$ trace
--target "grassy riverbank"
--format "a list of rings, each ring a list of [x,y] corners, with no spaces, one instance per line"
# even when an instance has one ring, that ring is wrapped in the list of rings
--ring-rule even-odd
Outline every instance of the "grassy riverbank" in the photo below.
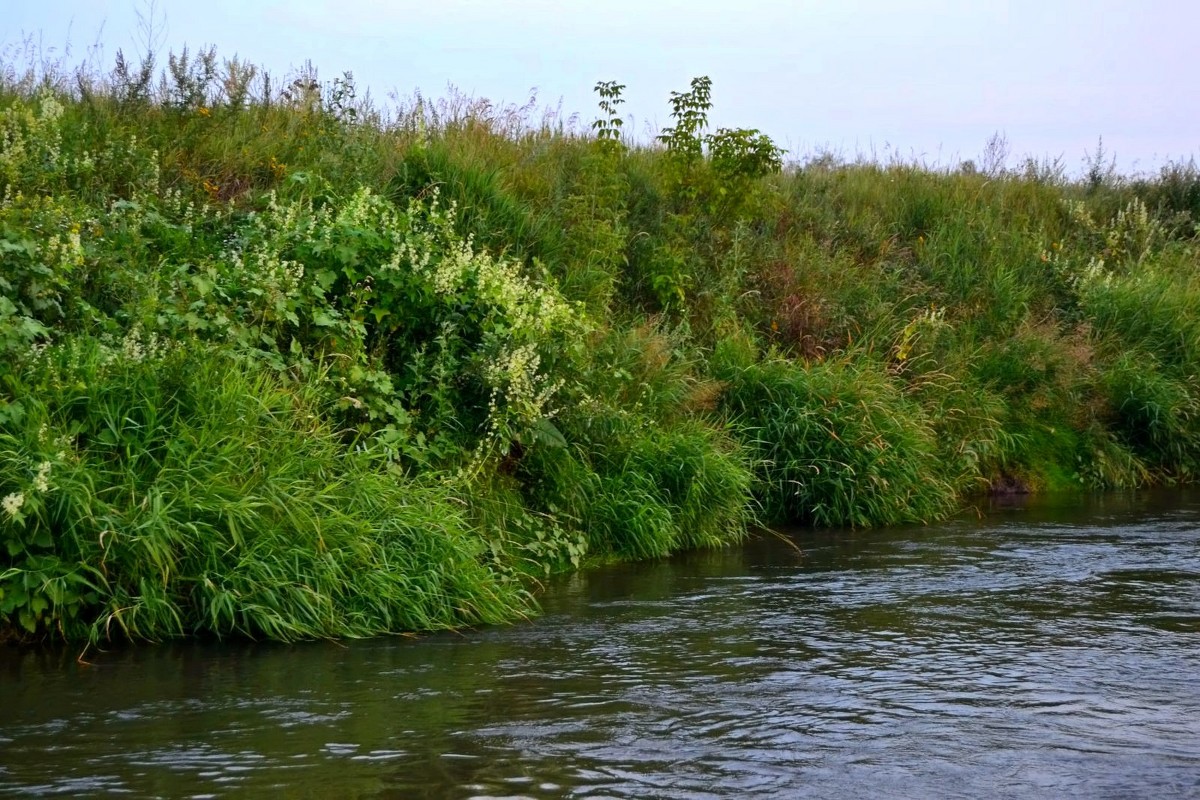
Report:
[[[1152,179],[1124,180],[1096,165],[1083,181],[1069,182],[1050,164],[981,171],[822,160],[783,169],[783,153],[757,131],[707,131],[709,84],[702,78],[671,98],[673,124],[654,146],[630,146],[620,138],[620,86],[601,83],[599,120],[583,129],[462,98],[415,102],[385,115],[356,98],[351,80],[320,83],[306,75],[277,88],[252,69],[205,52],[173,58],[164,74],[125,64],[109,75],[0,66],[0,627],[9,638],[55,636],[95,642],[202,635],[292,638],[365,635],[509,620],[530,612],[536,579],[598,559],[649,557],[737,540],[752,520],[859,526],[936,520],[988,488],[1093,489],[1192,479],[1200,463],[1199,173],[1177,163]]]

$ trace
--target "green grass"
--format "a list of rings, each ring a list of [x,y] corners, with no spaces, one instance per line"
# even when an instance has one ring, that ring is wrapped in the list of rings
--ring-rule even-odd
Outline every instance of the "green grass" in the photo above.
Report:
[[[2,525],[12,563],[0,581],[4,601],[35,611],[24,627],[61,629],[68,637],[160,639],[189,635],[241,635],[279,639],[371,635],[400,630],[420,630],[505,620],[530,608],[526,592],[481,561],[481,547],[451,486],[400,474],[369,453],[347,453],[321,416],[310,390],[287,387],[261,369],[206,349],[180,348],[138,359],[80,338],[71,346],[48,350],[24,375],[38,394],[27,403],[22,423],[0,432],[0,454],[8,477],[49,465],[46,486],[25,485],[22,520],[7,519]]]
[[[726,408],[741,438],[752,444],[759,475],[758,494],[768,519],[775,521],[802,521],[821,526],[863,526],[930,521],[944,516],[955,508],[955,487],[937,447],[933,424],[923,409],[909,399],[878,365],[868,360],[826,361],[805,366],[780,359],[768,359],[745,369],[727,373],[730,387],[725,397]]]
[[[498,622],[535,612],[535,586],[549,574],[615,558],[650,558],[737,541],[756,520],[859,526],[935,521],[991,486],[1083,490],[1193,479],[1200,464],[1200,344],[1196,170],[1191,161],[1132,179],[1105,173],[1072,183],[1050,164],[990,173],[822,158],[781,168],[779,149],[755,131],[706,131],[706,81],[675,97],[673,134],[649,146],[622,140],[612,121],[620,91],[607,83],[600,127],[458,96],[382,110],[358,99],[346,79],[308,89],[272,83],[205,50],[163,81],[139,72],[0,61],[0,637],[102,641],[206,635],[287,639],[368,635]],[[227,67],[241,78],[221,83],[211,75]]]

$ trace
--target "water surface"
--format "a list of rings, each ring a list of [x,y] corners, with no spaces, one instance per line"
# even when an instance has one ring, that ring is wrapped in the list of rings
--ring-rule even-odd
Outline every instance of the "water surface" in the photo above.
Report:
[[[70,653],[0,651],[0,795],[410,797],[1087,797],[1200,797],[1200,494],[1169,493],[1001,509],[930,528],[762,534],[740,548],[578,574],[547,588],[542,616],[525,624],[458,634],[293,646],[240,644],[143,647],[90,655],[83,665]]]

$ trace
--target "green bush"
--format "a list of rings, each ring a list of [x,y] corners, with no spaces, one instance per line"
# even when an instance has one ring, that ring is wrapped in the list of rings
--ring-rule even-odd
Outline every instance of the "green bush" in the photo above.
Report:
[[[520,470],[531,505],[584,532],[588,541],[588,552],[595,556],[655,557],[692,547],[721,546],[740,539],[751,519],[748,503],[752,477],[738,448],[711,428],[691,421],[662,427],[643,417],[592,407],[586,419],[570,418],[564,421],[564,444],[535,446],[525,455]]]

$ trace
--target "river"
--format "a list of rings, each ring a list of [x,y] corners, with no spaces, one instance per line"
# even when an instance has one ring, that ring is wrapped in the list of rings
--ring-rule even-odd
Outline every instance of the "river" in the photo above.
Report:
[[[739,548],[590,571],[553,582],[542,595],[544,614],[524,624],[452,634],[289,646],[241,643],[144,646],[90,654],[82,664],[73,652],[0,650],[0,794],[36,796],[289,797],[889,798],[1200,797],[1200,493],[1166,492],[1001,507],[922,529],[761,533]]]

